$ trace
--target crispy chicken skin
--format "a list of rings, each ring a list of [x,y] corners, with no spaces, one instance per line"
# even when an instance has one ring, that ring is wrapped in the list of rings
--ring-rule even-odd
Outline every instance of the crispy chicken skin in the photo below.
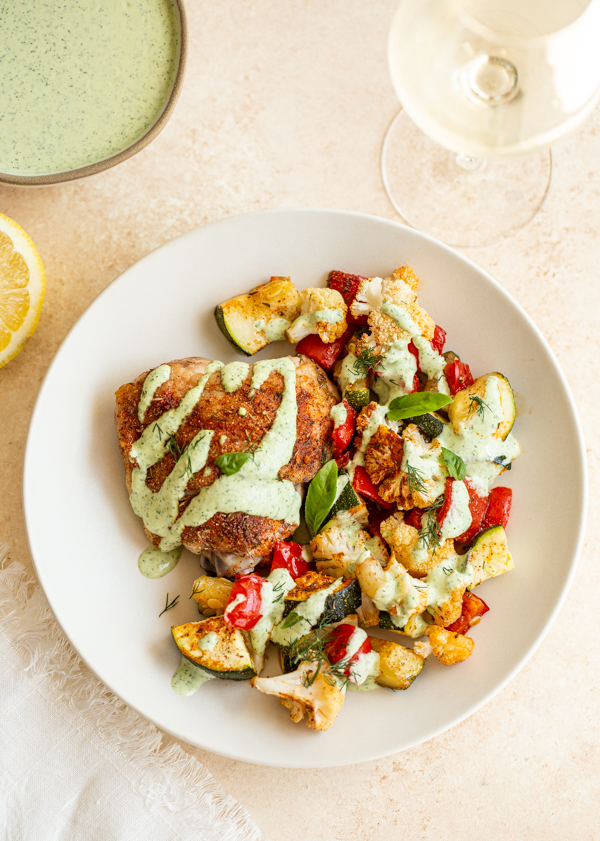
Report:
[[[250,364],[250,374],[240,388],[231,393],[224,392],[219,371],[211,374],[199,402],[175,434],[177,445],[182,452],[202,428],[215,430],[205,468],[191,477],[180,505],[180,515],[203,487],[210,485],[221,474],[214,460],[223,453],[249,451],[259,443],[274,421],[283,391],[283,376],[275,370],[250,398],[252,368]],[[226,559],[219,570],[213,559],[213,564],[221,574],[229,574],[254,566],[247,559],[257,562],[270,551],[275,541],[284,539],[293,533],[296,525],[277,520],[237,512],[230,514],[218,513],[201,526],[183,529],[182,543],[194,553]],[[291,461],[279,471],[279,478],[296,483],[309,482],[320,468],[332,425],[329,415],[330,409],[339,399],[334,388],[320,368],[307,357],[291,357],[296,365],[297,437]],[[168,363],[171,369],[170,377],[156,392],[141,424],[138,418],[138,405],[144,381],[149,372],[144,372],[132,382],[122,386],[116,393],[115,419],[120,449],[125,466],[127,487],[131,492],[131,474],[137,463],[130,460],[129,452],[146,427],[156,422],[164,412],[176,407],[189,389],[195,386],[206,371],[209,360],[193,357]],[[163,459],[148,471],[147,485],[156,493],[176,464],[176,457],[168,451]],[[155,547],[161,538],[146,531]],[[246,408],[246,416],[239,416],[240,407]]]

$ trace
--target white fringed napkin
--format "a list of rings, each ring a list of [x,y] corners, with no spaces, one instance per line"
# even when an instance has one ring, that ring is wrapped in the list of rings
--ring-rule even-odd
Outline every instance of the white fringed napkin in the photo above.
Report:
[[[8,547],[0,543],[0,824],[10,841],[48,840],[59,841],[212,841],[259,841],[261,834],[244,808],[219,788],[208,771],[173,740],[116,698],[89,670],[74,651],[53,616],[41,589],[19,562],[7,562]]]

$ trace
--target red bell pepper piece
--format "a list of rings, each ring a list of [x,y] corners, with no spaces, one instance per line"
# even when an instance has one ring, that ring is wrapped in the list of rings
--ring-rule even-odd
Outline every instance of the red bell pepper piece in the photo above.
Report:
[[[421,371],[419,360],[419,355],[418,350],[412,341],[408,344],[408,351],[415,357],[417,366],[417,373]],[[420,384],[419,379],[417,374],[415,374],[413,380],[413,385],[412,389],[410,393],[414,393],[418,391]]]
[[[508,522],[512,503],[512,489],[505,487],[497,487],[491,490],[487,510],[482,525],[482,529],[486,529],[498,525],[502,525],[505,529]]]
[[[271,570],[283,568],[288,570],[293,579],[297,579],[306,573],[311,569],[311,565],[302,557],[302,545],[292,542],[277,541],[274,546]]]
[[[235,581],[231,591],[227,606],[224,612],[224,619],[230,626],[246,630],[251,630],[261,618],[262,597],[261,593],[264,580],[261,576],[254,574],[242,576]],[[232,603],[240,597],[235,605]]]
[[[392,503],[385,502],[380,496],[377,487],[370,478],[365,468],[361,466],[356,466],[354,472],[354,476],[352,482],[354,490],[358,493],[374,501],[387,508],[392,508]]]
[[[462,611],[460,617],[455,622],[448,626],[448,630],[455,633],[466,634],[472,626],[480,622],[482,615],[489,611],[489,608],[483,600],[471,592],[466,591],[463,596]]]
[[[464,479],[469,495],[469,508],[471,515],[471,524],[468,529],[455,539],[464,542],[470,542],[475,535],[481,530],[488,505],[488,497],[479,494],[475,486],[469,479]]]
[[[444,372],[452,395],[455,395],[459,391],[473,384],[474,380],[471,374],[469,366],[459,360],[447,364],[444,368]]]
[[[442,505],[438,511],[437,518],[440,527],[442,526],[451,506],[452,498],[452,486],[455,480],[448,476],[445,481],[444,499]]]
[[[442,353],[446,338],[446,332],[438,325],[436,325],[434,331],[434,335],[431,341],[432,348],[440,354]]]
[[[356,629],[355,626],[348,623],[343,623],[334,628],[330,638],[326,645],[327,656],[332,664],[338,663],[346,658],[347,654],[347,645]],[[350,674],[350,665],[358,661],[360,655],[368,653],[373,649],[368,636],[357,651],[348,661],[348,668],[344,670],[344,674]]]
[[[346,417],[343,423],[338,426],[334,427],[332,434],[332,443],[333,441],[332,453],[334,458],[338,458],[347,448],[353,438],[355,433],[357,413],[346,400],[342,401],[346,411]]]
[[[422,529],[422,519],[424,512],[425,514],[426,509],[414,508],[404,514],[404,522],[413,527],[418,529]]]
[[[419,360],[419,353],[417,348],[414,344],[412,340],[411,340],[407,348],[410,353],[415,357],[417,365],[417,372],[421,372]]]
[[[347,451],[335,459],[339,470],[346,468],[350,462],[352,458],[350,451]]]
[[[310,334],[300,341],[296,346],[296,352],[306,355],[326,370],[331,370],[343,350],[346,343],[353,334],[354,328],[350,326],[340,338],[331,343],[325,343],[317,334]]]
[[[382,538],[380,527],[381,523],[390,516],[388,510],[383,509],[376,503],[366,498],[365,503],[369,516],[367,528],[372,536]]]
[[[357,293],[360,281],[366,278],[339,271],[331,271],[328,278],[328,286],[340,292],[348,308],[346,317],[348,324],[368,324],[368,316],[365,315],[357,317],[353,316],[350,310],[351,305]]]

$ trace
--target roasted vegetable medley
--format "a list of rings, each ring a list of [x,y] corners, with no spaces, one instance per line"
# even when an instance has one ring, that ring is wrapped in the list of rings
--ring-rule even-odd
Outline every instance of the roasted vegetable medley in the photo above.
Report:
[[[513,569],[505,533],[512,501],[512,489],[493,485],[500,474],[510,469],[521,448],[512,433],[516,412],[512,389],[505,375],[495,371],[476,377],[456,353],[445,350],[446,333],[417,302],[418,277],[405,265],[386,278],[367,278],[333,270],[326,288],[295,289],[289,278],[278,277],[217,307],[216,320],[227,338],[248,356],[284,337],[296,345],[296,354],[314,360],[339,389],[339,400],[331,410],[331,432],[322,456],[322,467],[305,488],[300,524],[290,539],[274,541],[269,554],[258,559],[255,569],[230,580],[207,573],[194,582],[192,592],[201,620],[172,628],[173,636],[184,658],[173,682],[177,691],[187,695],[212,678],[250,681],[253,688],[280,699],[295,723],[303,719],[314,730],[327,730],[341,710],[347,691],[385,687],[406,691],[420,674],[428,656],[447,666],[461,663],[474,653],[470,630],[490,609],[474,591],[479,583]],[[278,648],[281,676],[260,677],[267,645]]]

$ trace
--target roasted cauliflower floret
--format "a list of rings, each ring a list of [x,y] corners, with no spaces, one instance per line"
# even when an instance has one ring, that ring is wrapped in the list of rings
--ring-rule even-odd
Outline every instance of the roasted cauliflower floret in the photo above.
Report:
[[[292,343],[296,343],[310,334],[317,334],[326,343],[331,343],[342,336],[348,327],[346,319],[347,307],[341,293],[336,290],[328,288],[308,288],[300,292],[300,314],[285,332],[286,339]]]
[[[430,571],[448,558],[455,555],[454,541],[449,539],[436,546],[432,541],[427,546],[422,538],[420,542],[419,530],[404,522],[403,515],[398,512],[382,522],[380,526],[382,536],[387,543],[399,562],[405,566],[407,570],[413,577],[422,578]],[[419,553],[414,552],[419,547]]]
[[[435,625],[431,625],[427,632],[432,652],[437,659],[444,665],[452,665],[466,660],[471,654],[474,648],[474,642],[470,637],[455,633]]]
[[[264,693],[279,697],[282,705],[289,709],[292,720],[297,723],[305,716],[307,727],[320,731],[327,730],[334,722],[344,702],[344,694],[332,679],[322,674],[314,675],[317,668],[317,663],[302,662],[296,671],[272,678],[253,678],[250,683],[253,687]]]
[[[405,265],[393,271],[393,276],[395,280],[400,280],[404,283],[409,286],[412,291],[416,293],[420,282],[418,277],[410,266]]]
[[[363,434],[369,425],[372,414],[378,409],[378,402],[372,401],[365,405],[361,410],[357,418],[356,426],[357,446],[359,445]]]
[[[456,587],[450,592],[447,600],[440,604],[434,606],[430,606],[429,612],[432,617],[435,624],[444,628],[452,624],[459,619],[462,611],[462,607],[463,597],[467,586],[463,584]]]
[[[379,310],[373,310],[369,313],[368,322],[375,344],[379,346],[388,346],[398,339],[405,337],[408,341],[410,335],[400,327],[394,320],[384,313]]]
[[[365,452],[365,468],[372,481],[376,484],[380,484],[384,479],[399,472],[401,467],[403,451],[403,439],[385,425],[381,424],[371,438]]]
[[[428,598],[428,588],[420,582],[409,575],[404,567],[392,556],[387,566],[383,569],[377,560],[370,556],[356,566],[356,574],[362,591],[372,599],[374,605],[380,610],[386,611],[393,615],[402,616],[408,621],[413,615],[421,613],[427,608]]]
[[[365,543],[370,539],[370,535],[362,529],[359,521],[348,511],[344,511],[333,517],[313,539],[310,544],[313,559],[317,561],[317,568],[320,572],[340,578],[342,574],[348,576],[353,576],[356,563],[359,558],[365,551]]]
[[[416,294],[419,282],[417,277],[409,265],[394,270],[393,277],[364,279],[359,285],[357,293],[351,307],[351,312],[356,317],[368,314],[370,327],[378,344],[390,343],[404,333],[392,319],[381,313],[372,319],[372,314],[379,310],[384,301],[389,301],[405,309],[417,325],[422,336],[431,342],[434,334],[435,324],[425,310],[418,305]]]
[[[363,592],[361,606],[357,608],[357,614],[359,619],[360,625],[363,629],[371,627],[375,627],[379,625],[379,611],[375,606],[371,598]]]
[[[434,439],[431,443],[427,443],[416,426],[410,423],[403,431],[405,469],[385,480],[379,487],[379,493],[385,501],[396,502],[400,509],[407,510],[414,507],[429,508],[440,493],[440,481],[447,475],[441,463],[442,449],[439,441]],[[405,465],[410,465],[412,469],[409,473]],[[425,467],[427,463],[427,470],[421,469]]]

